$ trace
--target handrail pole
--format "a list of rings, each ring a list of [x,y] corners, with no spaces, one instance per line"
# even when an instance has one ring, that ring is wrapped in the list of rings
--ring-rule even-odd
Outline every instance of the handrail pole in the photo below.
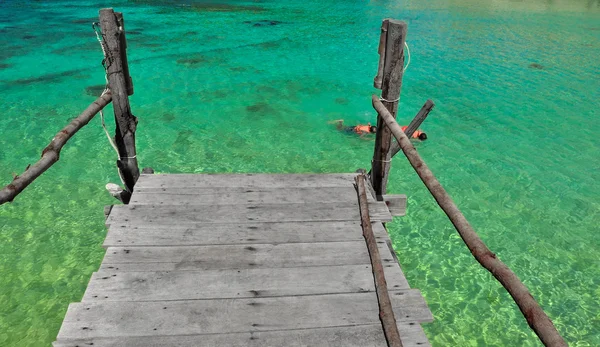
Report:
[[[391,131],[412,166],[444,212],[448,217],[476,260],[494,276],[504,287],[512,297],[525,317],[529,325],[533,329],[544,345],[549,346],[563,347],[567,345],[556,329],[553,323],[533,297],[527,288],[513,271],[501,261],[482,241],[448,194],[419,155],[409,139],[395,120],[392,115],[381,102],[377,96],[373,95],[372,100],[373,106]]]
[[[79,116],[74,119],[53,138],[50,143],[42,152],[41,158],[33,165],[27,167],[23,174],[15,177],[12,182],[0,190],[0,205],[11,201],[38,177],[59,160],[60,152],[62,148],[74,134],[84,126],[99,112],[110,102],[112,98],[110,93],[105,93],[89,105]]]
[[[355,181],[358,195],[362,229],[371,262],[374,281],[379,308],[379,314],[388,347],[402,347],[402,344],[389,294],[383,266],[375,237],[373,232],[369,213],[365,179],[365,174],[360,174],[355,177]]]

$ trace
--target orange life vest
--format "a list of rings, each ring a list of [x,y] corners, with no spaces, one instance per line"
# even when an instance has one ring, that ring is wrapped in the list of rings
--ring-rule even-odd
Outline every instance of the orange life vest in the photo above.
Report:
[[[357,125],[356,127],[355,125],[354,131],[358,134],[364,133],[368,133],[372,132],[370,130],[371,126],[369,125]]]
[[[413,133],[412,138],[413,138],[417,139],[423,132],[419,130],[417,130]],[[409,126],[402,126],[401,129],[404,133],[408,127]]]

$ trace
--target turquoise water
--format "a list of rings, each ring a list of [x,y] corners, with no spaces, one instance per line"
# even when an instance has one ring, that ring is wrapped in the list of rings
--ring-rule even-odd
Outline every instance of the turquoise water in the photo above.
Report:
[[[417,144],[418,150],[491,249],[520,276],[572,346],[600,346],[600,239],[596,234],[600,220],[600,144],[598,140],[600,87],[600,4],[597,0],[567,1],[382,1],[183,1],[114,1],[113,6],[125,14],[128,36],[130,67],[136,90],[131,99],[133,113],[139,118],[137,137],[140,166],[152,166],[157,172],[350,172],[369,165],[374,143],[336,131],[327,121],[342,118],[348,123],[376,121],[369,101],[376,67],[380,20],[388,16],[407,21],[412,59],[404,78],[399,118],[405,125],[429,97],[437,106],[423,126],[431,140]],[[80,301],[89,277],[103,258],[103,206],[116,202],[104,190],[105,183],[118,182],[114,154],[96,118],[64,147],[60,161],[9,205],[0,206],[0,346],[44,346],[54,340],[69,302]],[[57,131],[95,99],[103,82],[102,55],[91,26],[103,4],[90,1],[5,1],[0,2],[0,133],[0,176],[5,183],[35,160]],[[422,290],[436,321],[424,327],[433,346],[541,346],[504,289],[477,264],[404,158],[394,159],[389,191],[409,195],[408,216],[396,219],[389,227],[401,263],[411,285]],[[266,19],[283,22],[274,26],[254,26],[243,22]]]

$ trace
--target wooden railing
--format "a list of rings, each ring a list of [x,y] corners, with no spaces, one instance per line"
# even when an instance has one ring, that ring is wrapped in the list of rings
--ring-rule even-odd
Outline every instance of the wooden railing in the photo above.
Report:
[[[529,325],[537,335],[544,345],[562,347],[567,345],[549,318],[514,272],[499,259],[482,241],[448,194],[419,155],[409,138],[425,118],[433,106],[432,102],[428,101],[404,133],[396,120],[401,81],[403,73],[403,50],[406,33],[406,23],[387,19],[382,26],[382,34],[387,36],[379,41],[385,45],[384,51],[380,46],[379,53],[384,56],[383,69],[379,68],[375,83],[376,87],[381,74],[382,97],[372,96],[373,106],[378,114],[378,130],[373,159],[371,181],[377,197],[383,196],[386,192],[391,159],[399,150],[403,152],[418,175],[433,196],[440,207],[448,217],[476,260],[494,276],[510,294],[526,319]],[[396,138],[396,144],[392,145],[389,133]],[[392,58],[395,62],[387,61]]]
[[[131,113],[128,96],[133,94],[133,86],[129,72],[126,53],[126,44],[123,15],[110,9],[101,9],[99,13],[102,34],[102,47],[105,55],[103,63],[107,77],[109,93],[105,93],[96,100],[81,114],[72,121],[56,135],[42,152],[40,160],[33,165],[29,165],[21,175],[15,176],[12,182],[0,190],[0,205],[11,201],[38,177],[59,160],[61,149],[75,133],[88,123],[108,104],[112,101],[113,105],[116,127],[114,142],[119,154],[117,165],[125,186],[121,192],[114,194],[116,198],[125,203],[129,202],[135,183],[139,177],[139,169],[136,156],[135,135],[137,120]]]

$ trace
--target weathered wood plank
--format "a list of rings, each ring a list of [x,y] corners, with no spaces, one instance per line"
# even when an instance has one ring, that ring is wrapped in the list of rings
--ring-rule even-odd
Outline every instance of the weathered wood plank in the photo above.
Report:
[[[406,195],[402,194],[391,195],[383,195],[383,200],[387,206],[392,216],[405,216],[406,214],[407,199]]]
[[[71,304],[59,333],[57,339],[105,337],[232,333],[239,332],[318,328],[379,323],[377,298],[374,292],[360,293],[266,298],[169,301],[147,302],[123,302],[79,303]],[[392,303],[399,322],[432,322],[432,316],[418,290],[390,291]]]
[[[331,174],[277,174],[250,173],[246,174],[165,174],[141,175],[139,180],[136,185],[136,188],[185,188],[208,187],[252,187],[281,188],[294,187],[298,188],[317,187],[347,187],[353,185],[353,179],[357,175],[353,173]]]
[[[370,265],[344,265],[313,267],[228,270],[157,272],[123,272],[106,270],[93,274],[82,301],[147,301],[244,298],[307,295],[363,292],[374,291],[372,272]],[[390,268],[386,273],[386,278],[391,289],[409,289],[400,268]],[[393,287],[397,283],[403,283],[405,287]]]
[[[210,347],[218,346],[237,347],[259,347],[276,346],[299,347],[383,347],[386,343],[380,324],[296,330],[262,331],[239,333],[200,335],[150,336],[107,338],[97,338],[83,339],[55,342],[53,347],[80,347],[87,346],[102,347]],[[401,334],[403,347],[426,347],[430,345],[420,325],[416,323],[399,323],[398,327]]]
[[[254,188],[239,187],[227,188],[223,187],[213,188],[137,188],[132,197],[130,204],[178,205],[216,205],[245,203],[258,204],[291,203],[332,203],[344,201],[356,201],[356,191],[353,186],[341,187],[309,188],[266,188],[262,187]]]
[[[107,225],[113,224],[143,226],[151,224],[179,224],[200,222],[205,223],[273,222],[326,221],[348,221],[359,220],[358,202],[342,202],[344,203],[276,204],[251,204],[200,206],[168,206],[146,205],[122,205],[114,207],[106,222]],[[384,202],[373,202],[368,205],[372,221],[380,221],[384,222],[391,221],[392,217]]]
[[[274,244],[234,245],[163,247],[108,247],[102,264],[149,263],[167,263],[171,264],[166,270],[200,269],[204,270],[258,268],[316,266],[369,264],[369,259],[364,242],[358,241],[345,242]],[[155,271],[165,271],[165,269],[158,269]]]
[[[281,223],[277,222],[209,224],[187,224],[179,226],[168,226],[140,227],[111,224],[104,242],[104,247],[117,246],[173,246],[186,245],[190,246],[201,245],[273,243],[322,242],[343,241],[357,241],[363,239],[360,223],[353,221],[335,221],[331,222],[295,222]]]

